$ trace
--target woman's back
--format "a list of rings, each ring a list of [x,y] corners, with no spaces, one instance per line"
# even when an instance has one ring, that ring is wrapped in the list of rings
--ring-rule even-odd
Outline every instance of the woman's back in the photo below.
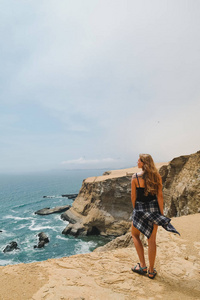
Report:
[[[148,193],[149,194],[145,195],[145,180],[143,178],[143,173],[138,174],[136,173],[134,177],[136,178],[137,182],[136,186],[136,190],[137,196],[136,201],[146,203],[144,202],[149,202],[155,200],[157,200],[157,196],[156,194],[152,194]]]

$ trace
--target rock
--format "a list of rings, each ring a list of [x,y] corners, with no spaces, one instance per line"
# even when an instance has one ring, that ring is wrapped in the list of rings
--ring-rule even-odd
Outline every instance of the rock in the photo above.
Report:
[[[189,155],[179,157],[175,158],[170,162],[168,166],[165,166],[160,169],[160,172],[162,176],[163,184],[163,193],[165,206],[164,207],[164,212],[168,217],[179,216],[197,213],[199,208],[200,196],[200,150],[197,153]]]
[[[4,231],[0,230],[0,233]]]
[[[74,199],[79,195],[77,194],[65,194],[61,196],[63,197],[67,197],[69,199]]]
[[[71,208],[66,212],[61,215],[62,218],[70,223],[63,231],[62,234],[89,235],[118,236],[123,235],[129,231],[131,223],[130,218],[132,213],[131,192],[131,174],[139,169],[125,169],[118,174],[117,170],[113,173],[111,171],[102,176],[88,178],[83,181],[80,191]],[[128,171],[130,175],[126,175]]]
[[[79,195],[77,194],[64,194],[60,196],[65,197],[67,197],[69,199],[74,199]],[[47,195],[43,196],[43,198],[55,198],[55,196],[45,196]]]
[[[127,248],[132,247],[134,246],[131,234],[131,232],[128,232],[127,234],[120,236],[111,241],[105,245],[97,248],[92,252],[100,252],[113,250],[121,248]],[[140,238],[143,245],[144,246],[146,247],[147,245],[145,236],[142,233],[140,237]]]
[[[34,248],[40,248],[44,247],[46,243],[49,243],[49,239],[47,235],[43,232],[41,232],[38,234],[39,240],[39,241],[38,245],[34,245]]]
[[[70,222],[62,234],[71,234],[75,232],[76,234],[98,234],[108,236],[118,236],[126,234],[129,230],[131,224],[130,217],[132,213],[131,192],[131,178],[132,174],[139,171],[138,168],[119,170],[106,172],[103,176],[87,178],[83,183],[78,195],[70,209],[66,213],[62,214],[62,218]],[[173,159],[170,163],[164,164],[156,164],[162,177],[163,183],[164,209],[165,216],[171,217],[197,213],[199,211],[200,191],[200,150],[197,153],[178,157]],[[81,230],[77,230],[76,222],[78,223]]]
[[[105,245],[97,248],[92,252],[99,252],[108,251],[116,249],[121,248],[133,247],[133,243],[131,233],[129,232],[126,234],[116,238]]]
[[[158,254],[156,258],[155,267],[158,273],[156,280],[149,280],[146,276],[141,276],[131,271],[131,267],[136,265],[138,258],[135,247],[119,248],[109,251],[87,253],[37,262],[32,263],[1,266],[0,271],[1,284],[0,287],[0,298],[6,300],[12,299],[19,300],[27,299],[42,300],[46,299],[51,300],[73,300],[77,299],[94,300],[130,300],[134,299],[139,300],[145,299],[152,300],[199,300],[200,291],[199,278],[200,262],[199,258],[200,244],[199,238],[200,234],[200,214],[172,218],[173,225],[182,233],[180,237],[170,233],[163,229],[162,227],[158,229],[157,240]],[[145,257],[148,258],[148,248],[145,248]]]
[[[45,244],[46,244],[44,240],[43,240],[39,242],[37,248],[41,248],[45,246]]]
[[[74,212],[73,214],[71,210],[67,210],[67,211],[61,214],[61,219],[62,219],[69,222],[69,223],[74,224],[78,222],[79,222],[80,217],[77,215],[74,214]]]
[[[49,242],[49,238],[48,237],[44,232],[40,232],[38,235],[39,239],[39,241],[45,241],[43,242],[47,243]]]
[[[18,249],[19,251],[20,247],[19,249],[17,242],[13,241],[9,243],[3,251],[4,253],[14,251],[12,250],[17,250]]]
[[[73,225],[71,224],[64,229],[62,233],[63,234],[67,235],[69,234],[73,236],[79,236],[77,235],[85,236],[87,235],[87,231],[85,227],[79,223],[77,223]]]
[[[37,244],[39,245],[34,245],[34,249],[39,248],[43,248],[45,245],[45,241],[41,241]]]
[[[69,205],[65,205],[67,206],[62,206],[58,207],[50,208],[49,207],[41,209],[35,212],[35,214],[42,215],[47,215],[55,213],[59,213],[63,212],[67,210],[72,206]]]
[[[112,174],[111,173],[111,171],[107,171],[103,173],[103,176],[108,175]]]

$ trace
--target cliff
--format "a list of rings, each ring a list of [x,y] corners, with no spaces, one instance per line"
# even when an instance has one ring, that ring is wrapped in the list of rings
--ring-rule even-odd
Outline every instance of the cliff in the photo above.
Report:
[[[102,176],[100,177],[86,179],[83,183],[78,196],[74,202],[72,207],[67,214],[67,212],[62,214],[62,218],[72,223],[62,232],[66,234],[70,233],[75,235],[80,234],[84,235],[88,234],[115,235],[123,234],[130,228],[129,220],[132,209],[130,199],[130,176],[125,176],[113,178],[110,176]]]
[[[160,170],[161,175],[162,173],[163,187],[163,193],[165,205],[165,214],[170,217],[186,215],[195,213],[200,212],[200,155],[200,150],[197,153],[189,155],[183,156],[178,157],[173,159],[167,166],[163,166]]]
[[[132,211],[131,194],[131,178],[132,174],[140,170],[137,168],[124,169],[106,172],[103,176],[87,178],[83,183],[79,193],[72,206],[68,211],[62,214],[63,219],[69,221],[69,225],[63,230],[63,234],[80,235],[102,235],[119,236],[127,233],[131,224],[130,219]],[[199,211],[200,189],[200,151],[195,154],[174,158],[171,162],[156,164],[162,177],[163,183],[164,207],[165,215],[169,217],[185,215],[195,213]]]
[[[132,211],[132,204],[130,199],[131,195],[131,177],[134,172],[139,172],[138,168],[129,168],[131,169],[126,169],[107,172],[102,176],[88,178],[84,180],[78,196],[75,200],[72,207],[67,212],[63,213],[61,217],[65,220],[69,221],[70,224],[63,230],[63,234],[80,235],[90,235],[94,234],[117,236],[125,234],[130,229],[130,218]],[[163,164],[159,164],[158,167],[164,166]]]
[[[139,275],[131,271],[131,267],[138,262],[136,251],[133,246],[126,248],[122,248],[109,251],[91,253],[78,255],[28,264],[23,264],[0,267],[0,299],[5,300],[39,300],[43,299],[54,300],[111,300],[115,299],[120,300],[142,300],[147,299],[156,300],[160,299],[167,300],[169,299],[174,300],[196,300],[200,298],[199,272],[200,268],[199,253],[200,255],[200,244],[199,240],[200,234],[200,214],[172,218],[172,222],[177,229],[181,233],[180,237],[170,233],[159,227],[157,238],[157,250],[156,267],[158,274],[154,280],[150,280],[148,277]],[[147,248],[145,248],[145,256],[147,256]]]

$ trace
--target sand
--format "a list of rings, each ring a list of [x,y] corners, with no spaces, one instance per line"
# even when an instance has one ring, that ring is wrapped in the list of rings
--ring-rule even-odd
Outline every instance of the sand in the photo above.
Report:
[[[154,280],[139,275],[132,272],[131,268],[138,260],[134,247],[115,250],[100,253],[96,252],[57,259],[53,259],[41,262],[0,267],[0,299],[5,300],[23,300],[28,299],[39,300],[43,299],[54,300],[80,300],[87,299],[92,300],[96,299],[103,300],[121,300],[136,299],[141,300],[146,299],[150,300],[167,299],[177,300],[200,299],[200,214],[196,214],[172,219],[172,223],[182,235],[180,236],[167,232],[163,228],[159,228],[157,240],[157,252],[156,267],[158,274]],[[147,253],[147,248],[145,248],[145,256]]]
[[[87,182],[87,183],[96,181],[96,182],[105,180],[115,178],[126,176],[130,176],[134,173],[142,172],[140,171],[142,170],[137,167],[131,167],[133,168],[122,169],[112,170],[108,171],[108,174],[106,175],[99,176],[93,177],[89,177],[84,181]],[[155,163],[155,164],[158,169],[159,170],[162,166],[170,164],[167,162],[163,162],[161,163]]]

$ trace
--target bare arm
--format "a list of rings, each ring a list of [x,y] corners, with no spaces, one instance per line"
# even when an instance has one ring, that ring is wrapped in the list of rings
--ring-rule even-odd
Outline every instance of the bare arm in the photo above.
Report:
[[[132,178],[131,185],[131,199],[133,207],[134,208],[135,208],[136,194],[136,185],[135,178]]]
[[[160,211],[163,216],[163,200],[162,185],[162,179],[160,175],[160,184],[158,188],[158,192],[157,197],[158,203],[160,210]]]

